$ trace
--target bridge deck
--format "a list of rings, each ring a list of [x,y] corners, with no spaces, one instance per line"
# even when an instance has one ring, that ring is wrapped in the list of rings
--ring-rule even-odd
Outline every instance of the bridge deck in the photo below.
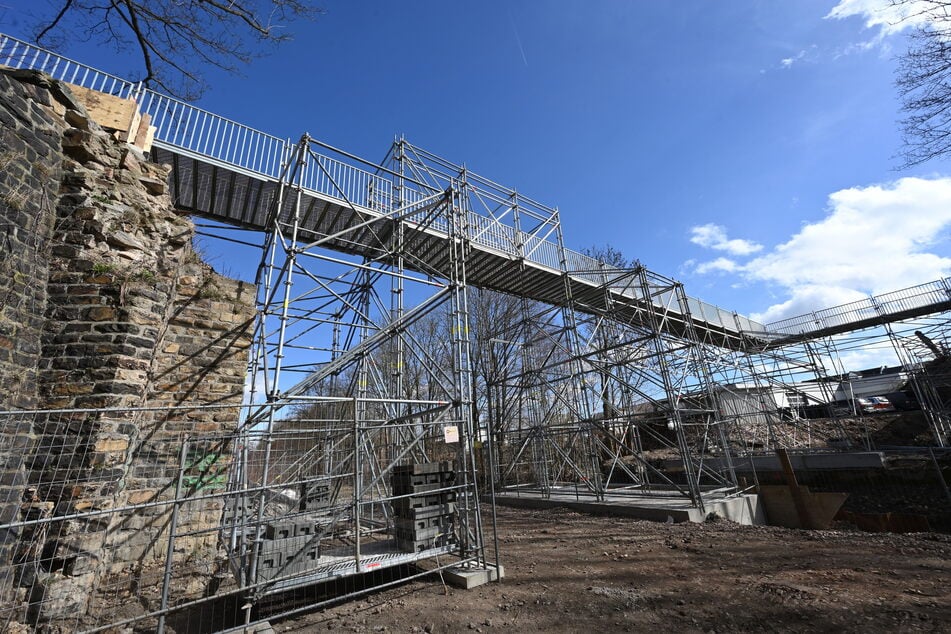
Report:
[[[946,278],[870,297],[853,302],[820,310],[768,324],[768,337],[772,346],[786,345],[864,329],[904,320],[951,311],[951,278]]]
[[[469,212],[471,251],[466,261],[468,281],[476,286],[498,290],[557,305],[564,304],[569,293],[578,309],[595,314],[607,314],[631,324],[645,325],[656,307],[664,315],[661,330],[679,336],[690,334],[691,327],[702,341],[730,348],[769,346],[774,347],[949,310],[951,299],[947,279],[842,307],[837,307],[764,326],[745,317],[688,296],[686,308],[678,305],[667,290],[645,292],[601,272],[597,260],[558,246],[547,235],[524,233],[494,217]],[[171,188],[177,204],[182,210],[256,230],[268,228],[268,213],[275,198],[281,167],[294,150],[294,144],[52,53],[0,33],[0,65],[39,70],[65,82],[135,100],[156,126],[154,158],[173,165]],[[328,235],[392,211],[394,182],[376,170],[367,171],[352,161],[321,157],[324,175],[312,175],[305,185],[303,230],[313,238]],[[449,254],[447,230],[406,219],[402,221],[415,256],[409,266],[425,273],[447,271]],[[327,247],[377,258],[385,253],[384,245],[368,231],[354,238],[327,240]]]
[[[614,284],[610,275],[599,272],[597,260],[568,250],[568,265],[574,264],[578,270],[561,271],[555,243],[539,244],[528,258],[521,255],[508,234],[513,230],[502,224],[486,227],[483,220],[481,230],[469,230],[471,249],[466,258],[467,282],[477,287],[501,291],[554,305],[564,305],[569,291],[575,307],[592,314],[607,314],[633,325],[647,325],[651,317],[641,289],[632,287],[629,279]],[[279,181],[187,152],[158,140],[153,147],[154,160],[172,165],[171,192],[178,209],[229,224],[261,230],[269,228],[268,214],[275,204]],[[385,213],[370,208],[367,193],[355,192],[350,200],[305,187],[302,191],[300,232],[303,240],[317,240],[373,220],[386,221]],[[678,336],[686,336],[690,325],[708,342],[733,349],[743,344],[735,315],[689,297],[689,316],[676,308],[663,310],[665,331]],[[420,272],[447,276],[451,266],[448,229],[411,218],[403,219],[405,243],[413,256],[405,265]],[[324,242],[322,246],[347,253],[374,258],[387,258],[392,228],[385,235],[378,231],[353,232]],[[289,224],[292,204],[286,203],[279,218]],[[667,296],[654,301],[667,305],[676,298]],[[694,314],[709,314],[711,319],[697,318]]]

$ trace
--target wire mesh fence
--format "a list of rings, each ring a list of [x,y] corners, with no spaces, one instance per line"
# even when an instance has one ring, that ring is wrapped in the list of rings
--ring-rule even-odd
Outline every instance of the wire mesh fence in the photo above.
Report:
[[[384,403],[341,398],[263,406],[1,412],[3,481],[0,522],[0,631],[15,631],[19,627],[65,631],[215,631],[267,615],[287,614],[425,572],[416,562],[432,560],[426,571],[485,561],[474,466],[465,454],[468,438],[447,442],[448,407],[435,406],[401,423],[386,418]],[[165,434],[139,434],[158,421]],[[195,421],[208,421],[208,433],[195,433]]]

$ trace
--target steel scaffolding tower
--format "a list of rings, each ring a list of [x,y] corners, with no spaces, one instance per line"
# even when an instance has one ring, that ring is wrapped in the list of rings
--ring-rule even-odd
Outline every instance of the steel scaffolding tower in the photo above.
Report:
[[[527,310],[516,326],[491,338],[493,358],[504,359],[509,368],[489,387],[489,400],[495,405],[490,426],[497,441],[500,483],[516,490],[526,486],[548,495],[555,489],[568,487],[601,500],[606,493],[648,494],[659,491],[681,493],[702,509],[704,488],[733,489],[736,481],[728,458],[724,468],[713,469],[703,464],[703,457],[713,446],[726,447],[726,432],[720,417],[708,347],[694,331],[675,336],[666,330],[664,321],[690,313],[681,285],[641,267],[611,269],[602,264],[597,269],[608,308],[599,310],[574,300],[567,291],[561,308],[539,307],[534,312]],[[616,294],[632,294],[651,307],[634,321],[612,306],[609,298]],[[644,453],[648,448],[677,461],[681,477],[675,480]],[[589,272],[566,270],[565,276]]]
[[[600,262],[596,270],[601,277],[607,308],[597,309],[566,296],[560,308],[525,303],[522,319],[490,338],[490,352],[504,368],[488,387],[491,408],[490,425],[496,442],[500,484],[510,492],[530,490],[548,496],[569,491],[578,496],[680,494],[702,510],[705,495],[723,496],[739,490],[734,464],[749,454],[781,447],[823,447],[846,435],[831,406],[834,389],[828,368],[836,359],[827,342],[798,341],[772,346],[756,338],[740,349],[724,348],[690,327],[674,332],[666,327],[666,319],[690,314],[690,303],[680,284],[639,266],[614,269]],[[633,321],[612,306],[609,297],[635,294],[650,309]],[[819,408],[830,421],[822,432],[813,432],[810,416]],[[565,271],[566,275],[591,275],[591,271]],[[577,387],[580,395],[571,399],[568,386]]]
[[[368,215],[351,202],[348,217],[330,221],[331,231],[320,233],[305,229],[308,215],[315,211],[302,206],[301,188],[308,178],[336,178],[305,135],[288,160],[273,207],[258,277],[258,315],[251,363],[252,399],[263,400],[242,423],[242,467],[233,470],[226,512],[226,531],[233,568],[241,583],[257,597],[317,582],[442,556],[437,567],[487,568],[475,459],[466,274],[465,182],[451,180],[445,189],[428,188],[415,181],[412,191],[398,171],[393,189],[374,188],[378,181],[367,173],[367,200],[376,208]],[[449,267],[423,276],[405,267],[419,248],[414,239],[436,226],[450,235]],[[420,323],[445,320],[450,337],[435,349],[420,343]]]
[[[170,520],[161,595],[144,618],[162,618],[188,604],[173,595],[186,585],[171,564],[193,534],[177,525],[178,516],[207,513],[212,501],[224,507],[201,528],[202,538],[221,536],[237,586],[227,592],[250,597],[248,608],[286,590],[423,561],[431,569],[459,566],[490,572],[479,494],[483,466],[508,492],[534,488],[547,496],[566,489],[601,500],[609,494],[646,495],[674,492],[702,509],[709,495],[730,495],[744,489],[735,471],[750,454],[775,448],[829,445],[848,436],[838,420],[817,432],[807,410],[831,406],[836,353],[832,335],[949,309],[951,286],[944,280],[766,325],[689,297],[679,283],[640,266],[612,267],[566,247],[558,211],[399,139],[379,166],[306,137],[294,144],[0,35],[0,63],[42,70],[99,91],[135,98],[157,129],[153,159],[171,164],[170,190],[177,210],[265,234],[257,282],[257,320],[250,376],[251,398],[234,438],[183,438],[176,476],[162,484],[170,498],[120,509],[79,513],[77,519],[145,517],[156,507]],[[930,341],[889,333],[911,367],[922,369],[916,389],[942,445],[949,434],[946,314]],[[513,307],[507,319],[475,320],[473,298]],[[190,447],[200,444],[224,448],[216,468],[188,456]],[[44,517],[0,526],[27,535],[52,521]],[[44,421],[55,414],[7,412],[5,418]],[[227,476],[225,492],[197,486]],[[228,416],[209,404],[206,416]]]

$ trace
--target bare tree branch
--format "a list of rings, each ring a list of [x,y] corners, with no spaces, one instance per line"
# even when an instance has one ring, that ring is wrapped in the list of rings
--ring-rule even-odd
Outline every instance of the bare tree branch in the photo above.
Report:
[[[312,19],[323,12],[305,0],[66,0],[53,16],[36,20],[34,40],[40,44],[56,47],[80,34],[88,40],[111,46],[117,51],[136,50],[143,70],[140,76],[132,78],[186,100],[196,99],[205,89],[204,71],[210,67],[233,73],[272,46],[290,39],[289,22],[300,19]]]
[[[898,9],[903,20],[918,24],[912,34],[910,47],[899,59],[896,84],[902,103],[903,118],[901,125],[903,144],[901,155],[903,168],[914,166],[951,153],[951,45],[951,0],[891,0],[891,6]]]
[[[37,38],[38,40],[42,39],[51,29],[55,28],[71,8],[74,0],[67,0],[61,9],[49,24],[38,33]]]

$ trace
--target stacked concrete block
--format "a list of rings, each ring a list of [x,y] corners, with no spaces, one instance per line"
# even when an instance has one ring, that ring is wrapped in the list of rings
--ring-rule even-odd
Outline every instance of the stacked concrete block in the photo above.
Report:
[[[395,497],[392,504],[394,515],[394,535],[397,547],[404,552],[418,552],[450,544],[454,541],[455,505],[456,492],[451,489],[455,482],[455,472],[452,461],[398,466],[393,469],[391,479],[393,493]]]
[[[235,498],[225,502],[222,520],[222,531],[227,536],[233,528],[246,539],[249,549],[256,535],[260,540],[258,548],[256,582],[262,582],[302,574],[317,568],[320,555],[320,541],[330,522],[330,516],[306,513],[264,518],[263,525],[257,524],[257,506],[253,501]]]
[[[331,499],[330,484],[313,484],[307,483],[302,486],[300,502],[300,510],[312,511],[325,508],[330,506]]]
[[[222,530],[226,533],[230,531],[232,527],[236,527],[240,530],[247,531],[247,527],[251,525],[251,521],[256,517],[255,509],[255,505],[250,501],[240,497],[229,498],[225,499],[221,522]]]
[[[257,572],[257,581],[262,582],[279,578],[303,574],[318,567],[320,555],[320,539],[325,527],[317,516],[298,516],[269,522],[264,527],[263,539],[259,548]]]

